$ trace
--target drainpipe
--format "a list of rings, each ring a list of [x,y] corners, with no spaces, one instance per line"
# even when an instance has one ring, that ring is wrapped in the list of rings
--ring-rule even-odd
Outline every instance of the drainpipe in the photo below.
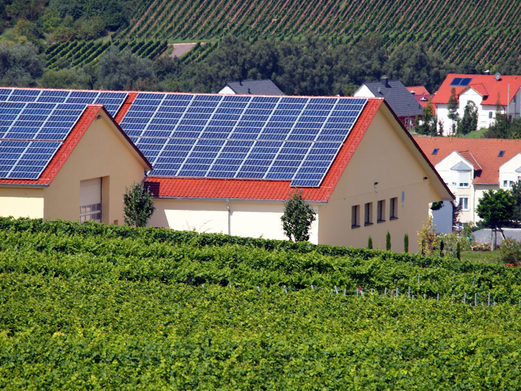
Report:
[[[227,221],[228,235],[231,235],[231,213],[229,199],[226,199],[226,208],[228,213],[227,216]]]

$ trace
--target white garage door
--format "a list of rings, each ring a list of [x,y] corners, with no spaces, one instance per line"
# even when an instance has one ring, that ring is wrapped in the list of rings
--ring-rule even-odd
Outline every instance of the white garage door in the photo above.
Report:
[[[101,191],[101,178],[96,178],[96,179],[81,181],[80,184],[80,222],[89,221],[101,222],[102,214]]]

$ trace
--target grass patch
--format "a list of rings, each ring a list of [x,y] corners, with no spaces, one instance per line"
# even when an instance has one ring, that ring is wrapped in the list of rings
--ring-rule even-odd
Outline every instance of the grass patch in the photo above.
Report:
[[[501,264],[500,258],[500,254],[499,250],[494,251],[461,251],[461,259],[477,263],[496,264]]]

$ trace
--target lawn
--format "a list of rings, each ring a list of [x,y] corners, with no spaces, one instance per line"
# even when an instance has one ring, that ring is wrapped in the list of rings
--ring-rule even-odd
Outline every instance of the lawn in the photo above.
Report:
[[[497,264],[501,264],[500,258],[500,254],[499,250],[494,251],[461,251],[461,260],[467,260],[473,262],[480,263]]]

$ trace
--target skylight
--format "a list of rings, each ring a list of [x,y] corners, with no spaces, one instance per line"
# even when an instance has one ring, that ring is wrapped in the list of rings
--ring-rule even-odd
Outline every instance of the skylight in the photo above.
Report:
[[[434,148],[432,152],[432,155],[436,155],[438,153],[439,149],[440,148]]]
[[[505,152],[504,150],[500,150],[498,154],[498,157],[503,157],[503,156]]]

